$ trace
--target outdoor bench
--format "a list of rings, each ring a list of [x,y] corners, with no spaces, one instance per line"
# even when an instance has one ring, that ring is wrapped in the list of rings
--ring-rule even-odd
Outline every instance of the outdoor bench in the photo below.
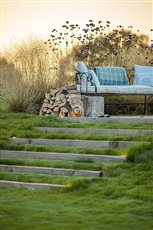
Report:
[[[92,69],[88,69],[84,63],[82,62],[78,62],[77,65],[76,70],[76,74],[79,84],[77,84],[77,91],[81,94],[93,96],[124,95],[140,95],[144,96],[144,114],[146,110],[147,96],[153,96],[153,67],[149,66],[134,65],[134,81],[132,85],[128,83],[130,82],[128,76],[126,72],[126,69],[122,67],[95,67]]]

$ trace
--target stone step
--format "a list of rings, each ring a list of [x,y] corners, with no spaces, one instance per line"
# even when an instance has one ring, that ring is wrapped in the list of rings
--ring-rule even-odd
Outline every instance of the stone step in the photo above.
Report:
[[[26,166],[8,165],[0,165],[0,170],[5,172],[28,173],[46,174],[53,175],[70,176],[90,177],[101,177],[102,175],[102,171],[98,171],[84,170],[66,169],[60,168],[56,168],[40,167]]]
[[[100,117],[102,118],[94,117],[68,117],[58,118],[69,122],[87,123],[103,123],[120,124],[153,124],[153,116],[111,116],[109,117]]]
[[[62,147],[71,147],[88,148],[124,148],[130,145],[132,145],[140,143],[141,142],[131,141],[105,141],[87,140],[74,140],[56,139],[47,139],[23,138],[16,138],[14,137],[9,139],[15,143],[29,144],[42,145],[46,145]]]
[[[0,187],[11,188],[22,188],[33,189],[31,190],[36,189],[55,189],[67,187],[63,185],[52,184],[44,183],[30,183],[22,182],[12,181],[0,180]]]
[[[44,152],[18,151],[0,150],[0,158],[19,158],[38,159],[42,159],[47,160],[45,159],[56,160],[79,160],[88,160],[92,162],[120,162],[125,160],[125,157],[119,156],[101,155],[83,154],[66,153],[62,153],[48,152],[50,153]]]
[[[58,133],[75,134],[88,134],[111,135],[122,135],[139,136],[143,136],[147,134],[153,134],[153,130],[144,130],[120,129],[104,129],[86,128],[61,128],[43,127],[36,127],[33,129],[40,131],[42,131],[52,133]]]

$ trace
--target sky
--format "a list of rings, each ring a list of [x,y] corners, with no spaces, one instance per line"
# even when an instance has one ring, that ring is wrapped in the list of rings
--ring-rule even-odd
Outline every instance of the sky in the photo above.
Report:
[[[44,40],[48,39],[51,33],[52,29],[61,29],[63,24],[68,20],[72,24],[78,24],[82,27],[91,19],[97,22],[101,19],[105,25],[106,20],[111,22],[111,28],[114,29],[119,25],[123,25],[125,27],[132,25],[135,30],[140,30],[140,32],[147,35],[152,39],[150,30],[153,28],[153,0],[121,0],[123,1],[111,0],[104,1],[98,0],[99,1],[93,0],[57,0],[53,1],[49,0],[0,0],[1,2],[1,44],[1,52],[6,47],[10,45],[13,40],[19,41],[24,39],[31,35],[43,38]]]

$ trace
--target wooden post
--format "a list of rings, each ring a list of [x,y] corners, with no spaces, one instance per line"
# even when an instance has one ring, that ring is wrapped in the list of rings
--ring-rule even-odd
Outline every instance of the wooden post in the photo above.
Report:
[[[146,113],[146,109],[147,99],[147,95],[145,95],[144,98],[144,114],[143,112],[144,116]]]

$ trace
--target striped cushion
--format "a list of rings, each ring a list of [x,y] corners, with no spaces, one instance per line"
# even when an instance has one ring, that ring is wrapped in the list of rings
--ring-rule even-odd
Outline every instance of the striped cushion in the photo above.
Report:
[[[127,75],[125,69],[126,68],[118,67],[95,67],[94,69],[98,78],[100,82],[100,85],[128,85],[128,80]]]
[[[134,84],[137,85],[141,85],[152,86],[153,88],[153,67],[149,66],[146,66],[134,65],[134,71],[135,77]]]

